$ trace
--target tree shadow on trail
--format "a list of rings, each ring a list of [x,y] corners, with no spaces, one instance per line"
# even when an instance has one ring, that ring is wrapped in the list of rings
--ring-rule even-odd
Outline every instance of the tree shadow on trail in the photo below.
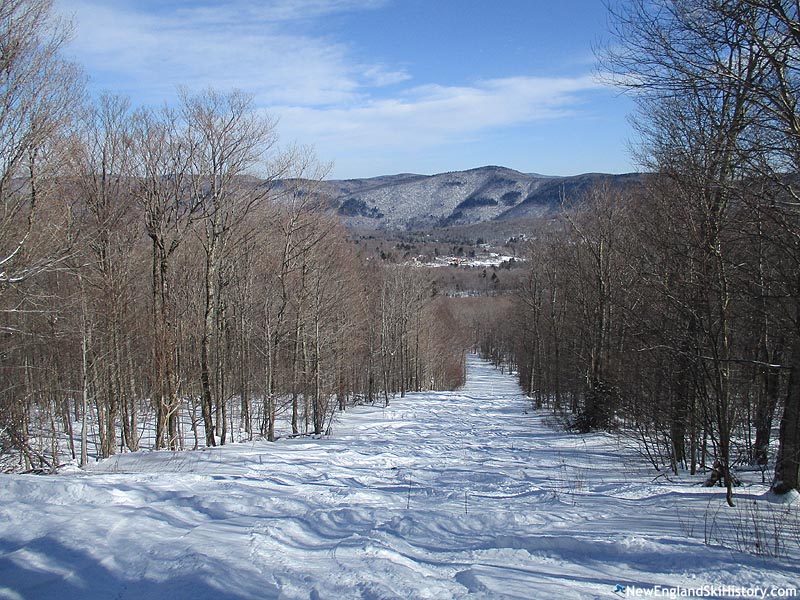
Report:
[[[244,600],[258,598],[277,598],[279,591],[270,581],[259,582],[257,589],[252,582],[231,588],[230,573],[223,573],[227,581],[223,582],[204,565],[194,570],[176,565],[173,574],[166,565],[164,571],[151,576],[124,572],[123,568],[110,568],[101,563],[115,564],[112,557],[102,561],[84,552],[68,547],[48,536],[23,543],[6,540],[0,540],[0,600],[140,600],[144,598],[151,600]]]

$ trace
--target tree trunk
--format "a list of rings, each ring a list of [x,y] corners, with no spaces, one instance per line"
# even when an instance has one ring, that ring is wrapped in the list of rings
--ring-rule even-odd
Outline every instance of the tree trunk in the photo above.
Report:
[[[796,305],[795,327],[790,354],[790,371],[783,415],[780,426],[780,442],[772,488],[775,493],[783,494],[795,489],[800,489],[800,303]],[[800,292],[795,296],[800,299]]]
[[[210,244],[207,250],[205,276],[205,302],[203,328],[201,343],[201,408],[207,446],[216,446],[215,429],[212,415],[214,406],[211,377],[211,362],[212,344],[215,330],[217,266],[218,240],[213,232]],[[212,224],[212,228],[216,225]]]

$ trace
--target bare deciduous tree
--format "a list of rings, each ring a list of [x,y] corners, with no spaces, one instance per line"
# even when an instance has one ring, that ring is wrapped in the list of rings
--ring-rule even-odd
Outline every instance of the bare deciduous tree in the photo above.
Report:
[[[206,255],[204,324],[201,348],[202,409],[207,445],[216,445],[212,415],[214,408],[212,377],[214,370],[213,342],[216,337],[221,262],[232,231],[247,218],[252,208],[264,198],[264,189],[253,185],[244,178],[253,170],[266,162],[267,154],[276,141],[273,122],[254,111],[251,98],[240,92],[225,94],[210,90],[196,96],[184,91],[181,95],[183,115],[191,142],[190,182],[192,186],[192,203],[202,208],[204,233],[202,240]]]
[[[28,408],[40,397],[29,376],[33,372],[32,357],[29,353],[40,332],[32,331],[28,316],[45,315],[51,307],[39,294],[44,291],[34,280],[60,265],[69,255],[74,239],[74,227],[69,195],[58,189],[58,183],[71,148],[71,129],[83,96],[82,79],[77,68],[60,57],[60,50],[69,33],[69,27],[54,17],[50,0],[1,0],[0,5],[0,138],[3,142],[0,148],[0,316],[0,329],[6,337],[7,359],[1,372],[4,379],[0,399],[0,436],[3,447],[8,443],[23,453],[28,467],[37,466],[52,468],[59,462],[57,454],[49,461],[30,446],[28,436]]]

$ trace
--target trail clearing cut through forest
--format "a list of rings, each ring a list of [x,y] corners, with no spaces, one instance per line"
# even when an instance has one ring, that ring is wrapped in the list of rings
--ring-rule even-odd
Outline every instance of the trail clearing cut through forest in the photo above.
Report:
[[[468,383],[461,391],[418,393],[392,400],[390,407],[362,406],[340,414],[332,436],[237,444],[191,452],[127,453],[93,464],[89,472],[75,470],[53,476],[7,475],[0,486],[0,599],[288,599],[611,598],[638,590],[706,590],[709,597],[724,597],[733,591],[791,594],[800,579],[797,504],[771,502],[761,482],[737,489],[737,508],[724,507],[724,491],[697,486],[700,479],[660,479],[634,451],[609,434],[575,435],[552,429],[546,413],[534,411],[513,380],[475,357],[468,358]],[[758,525],[785,527],[784,542],[764,548],[768,532],[757,533]]]

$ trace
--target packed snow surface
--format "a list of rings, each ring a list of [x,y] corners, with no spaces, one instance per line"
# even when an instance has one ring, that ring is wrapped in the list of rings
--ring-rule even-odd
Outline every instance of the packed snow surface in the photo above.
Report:
[[[791,593],[799,578],[797,547],[789,544],[777,559],[737,551],[736,524],[746,520],[756,499],[768,507],[766,518],[790,519],[797,505],[766,502],[766,486],[754,484],[738,490],[738,508],[726,509],[721,489],[704,489],[688,478],[673,482],[655,474],[636,453],[607,434],[580,436],[554,430],[544,412],[533,411],[511,377],[472,357],[465,389],[448,393],[420,393],[394,399],[389,407],[365,406],[341,414],[331,437],[243,443],[203,451],[123,454],[95,464],[88,472],[74,470],[54,476],[4,475],[0,483],[0,598],[11,599],[377,599],[611,598],[643,590],[694,590],[721,598],[734,590]]]

